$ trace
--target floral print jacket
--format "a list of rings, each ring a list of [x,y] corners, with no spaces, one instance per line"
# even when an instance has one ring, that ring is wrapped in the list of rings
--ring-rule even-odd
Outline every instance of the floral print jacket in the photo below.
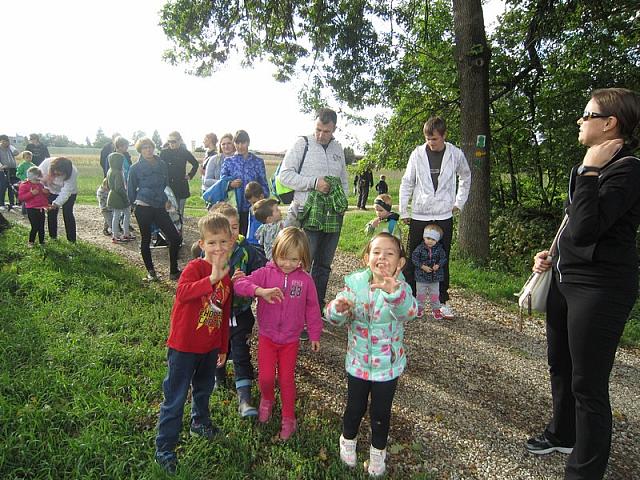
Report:
[[[415,318],[417,314],[417,303],[408,284],[402,280],[399,288],[394,292],[389,294],[379,289],[370,289],[370,283],[373,276],[369,268],[348,275],[345,279],[345,287],[335,299],[344,298],[354,303],[355,307],[349,312],[340,314],[335,309],[335,300],[327,304],[325,317],[329,323],[336,325],[348,324],[348,342],[345,366],[347,373],[360,379],[379,382],[392,380],[397,377],[404,371],[406,364],[406,352],[403,344],[404,322]]]

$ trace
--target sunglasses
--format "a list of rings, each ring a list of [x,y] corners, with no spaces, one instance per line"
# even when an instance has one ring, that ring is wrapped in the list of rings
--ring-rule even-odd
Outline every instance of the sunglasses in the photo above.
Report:
[[[169,140],[168,143],[171,144],[176,144],[179,142],[176,140]]]
[[[586,121],[590,119],[597,118],[607,118],[611,115],[594,112],[588,111],[584,111],[581,117],[583,121]]]

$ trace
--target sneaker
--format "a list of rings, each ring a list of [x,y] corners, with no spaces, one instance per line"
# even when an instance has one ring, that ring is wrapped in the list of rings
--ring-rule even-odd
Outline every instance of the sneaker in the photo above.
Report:
[[[107,236],[111,236],[111,231],[108,227],[104,227],[103,230],[103,235]]]
[[[452,308],[447,305],[448,304],[443,304],[440,309],[443,318],[449,320],[454,319],[455,317],[455,313]]]
[[[386,449],[380,450],[372,446],[370,448],[370,455],[369,460],[364,463],[365,468],[371,477],[378,477],[384,475],[386,468],[385,462],[386,460]]]
[[[350,440],[345,439],[342,434],[339,441],[340,447],[340,458],[343,463],[352,468],[356,466],[357,460],[357,456],[356,451],[357,441],[356,439]]]
[[[308,332],[305,328],[300,334],[299,339],[301,341],[309,341],[309,337]]]
[[[418,309],[417,316],[417,318],[422,318],[424,313],[424,310],[420,309]]]
[[[213,440],[215,436],[219,433],[219,429],[212,425],[208,425],[193,423],[190,428],[190,436],[199,436],[208,440]]]
[[[297,428],[297,423],[295,418],[289,418],[283,417],[281,424],[281,430],[279,436],[281,440],[288,440],[295,432]]]
[[[125,241],[132,241],[136,239],[135,235],[131,234],[127,235],[123,235],[122,239]]]
[[[28,242],[28,248],[34,248],[34,242]]]
[[[443,315],[441,310],[439,309],[434,309],[432,313],[434,319],[437,320],[441,320],[443,319]]]
[[[148,281],[159,281],[159,279],[155,270],[149,270],[147,273],[145,280]]]
[[[170,277],[169,275],[170,280],[174,281],[178,281],[181,275],[182,271],[180,270],[179,270],[176,272],[170,273]]]
[[[255,407],[251,406],[249,402],[245,400],[241,400],[239,404],[238,411],[239,415],[243,418],[248,418],[255,417],[259,414]]]
[[[260,423],[264,423],[268,422],[272,414],[273,402],[265,399],[261,399],[258,412],[258,420]]]
[[[0,205],[0,211],[6,211],[7,209],[8,208],[4,205]]]
[[[125,242],[127,241],[120,237],[112,237],[112,243],[117,244],[118,244],[127,243]]]
[[[565,454],[569,454],[573,451],[573,446],[565,446],[554,444],[548,439],[544,433],[530,439],[526,442],[525,446],[528,451],[533,454],[540,455],[548,454],[556,451]]]
[[[156,452],[155,459],[156,463],[168,474],[173,475],[176,473],[178,461],[176,456],[174,452]]]

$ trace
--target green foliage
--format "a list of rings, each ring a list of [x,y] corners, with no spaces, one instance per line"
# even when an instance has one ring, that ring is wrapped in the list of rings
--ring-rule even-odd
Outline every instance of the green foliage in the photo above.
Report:
[[[96,134],[96,137],[93,143],[93,147],[100,148],[104,147],[106,145],[112,141],[110,137],[106,136],[102,128],[98,128],[98,130]]]

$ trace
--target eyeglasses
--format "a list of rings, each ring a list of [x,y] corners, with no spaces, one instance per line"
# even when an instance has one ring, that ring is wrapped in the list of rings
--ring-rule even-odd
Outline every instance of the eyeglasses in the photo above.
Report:
[[[176,144],[179,142],[176,140],[168,140],[168,143],[171,144]]]
[[[582,120],[585,121],[595,118],[607,118],[611,115],[594,112],[588,111],[584,111],[581,117]]]

